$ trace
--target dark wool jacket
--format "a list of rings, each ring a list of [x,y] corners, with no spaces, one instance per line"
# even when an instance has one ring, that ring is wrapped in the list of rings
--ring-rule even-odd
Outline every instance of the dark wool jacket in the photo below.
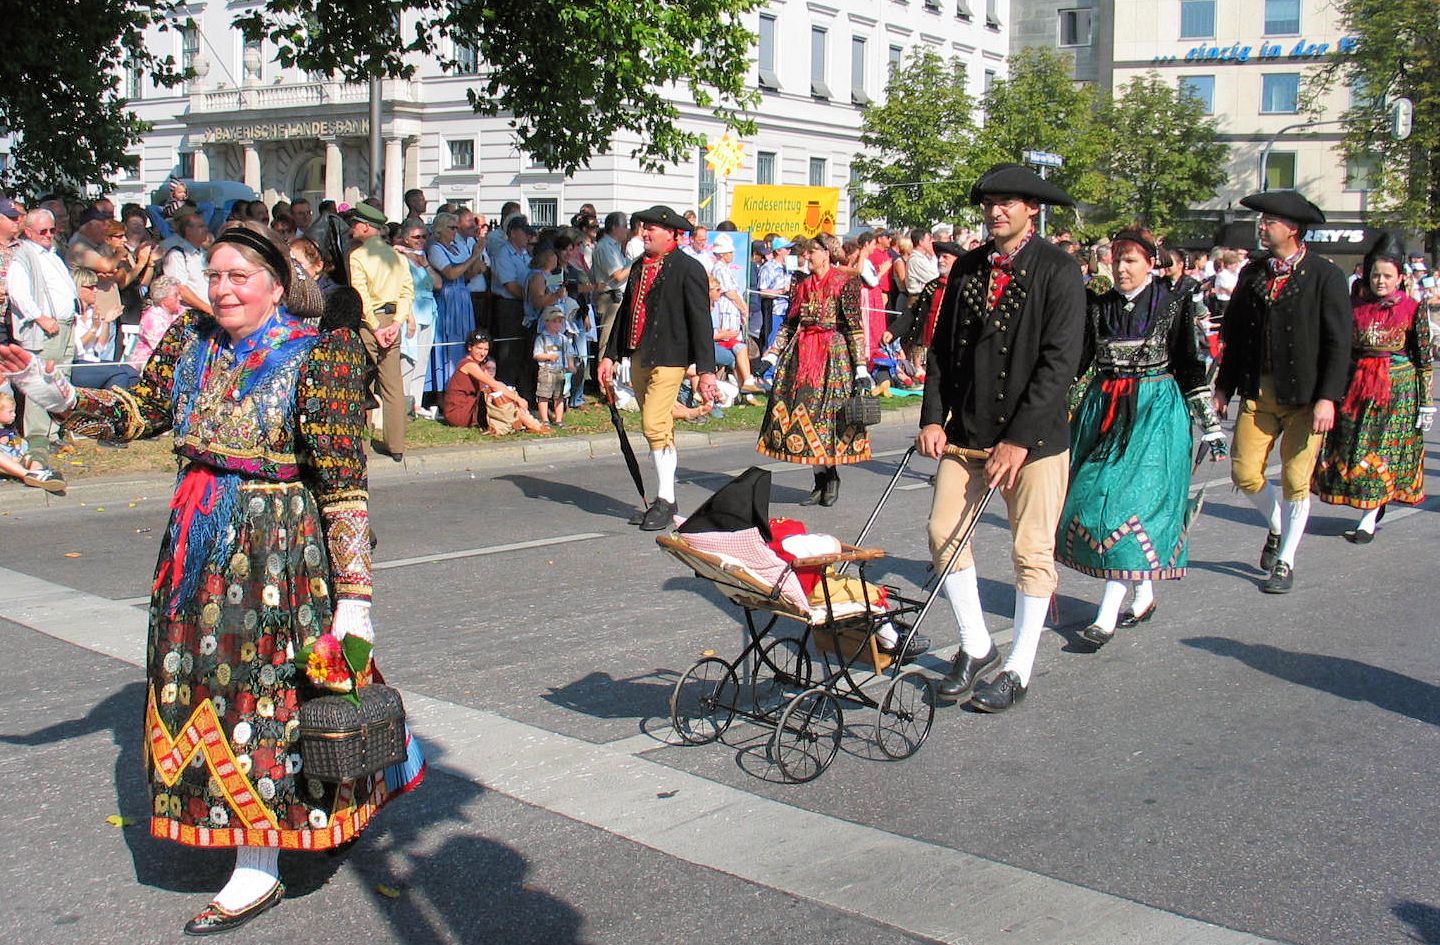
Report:
[[[1005,440],[1029,449],[1031,459],[1059,454],[1069,447],[1067,396],[1076,375],[1084,341],[1086,296],[1080,269],[1069,255],[1037,235],[1025,246],[1015,262],[1013,276],[993,311],[986,308],[992,240],[961,258],[951,271],[929,355],[920,426],[942,423],[951,445],[987,449]]]
[[[1215,388],[1225,397],[1236,394],[1249,399],[1257,395],[1261,373],[1273,374],[1277,403],[1284,405],[1305,405],[1323,399],[1339,402],[1345,397],[1349,370],[1353,318],[1345,276],[1337,266],[1313,252],[1307,251],[1276,300],[1270,301],[1266,290],[1269,279],[1268,253],[1256,257],[1242,269],[1220,331],[1224,349]]]
[[[713,373],[715,369],[714,331],[710,314],[708,278],[703,264],[677,248],[665,257],[646,298],[646,321],[638,351],[647,366],[687,366],[694,363],[698,374]],[[642,277],[643,265],[638,260],[632,269],[604,356],[617,361],[634,353],[628,343],[632,321],[634,298]]]

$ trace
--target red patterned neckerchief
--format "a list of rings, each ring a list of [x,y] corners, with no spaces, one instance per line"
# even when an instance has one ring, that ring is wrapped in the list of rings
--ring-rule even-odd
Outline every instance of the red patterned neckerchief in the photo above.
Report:
[[[1267,289],[1268,298],[1272,301],[1277,299],[1288,282],[1292,272],[1303,258],[1306,252],[1306,248],[1302,243],[1300,247],[1293,255],[1283,259],[1272,255],[1267,261],[1270,273]]]
[[[1012,252],[1002,254],[996,249],[989,254],[988,261],[990,266],[989,281],[989,290],[987,298],[987,308],[994,309],[1013,277],[1015,259],[1024,249],[1035,235],[1035,230],[1031,228]]]
[[[644,257],[639,281],[636,287],[632,309],[629,339],[629,346],[632,350],[639,347],[648,315],[647,296],[657,277],[663,262],[670,253]]]

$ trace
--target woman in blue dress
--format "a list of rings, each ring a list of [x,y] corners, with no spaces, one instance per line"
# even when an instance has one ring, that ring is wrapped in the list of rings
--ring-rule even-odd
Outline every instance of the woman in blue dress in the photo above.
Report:
[[[405,394],[411,410],[417,416],[433,419],[436,410],[424,408],[423,399],[432,371],[432,356],[438,305],[435,282],[439,277],[426,252],[427,230],[418,220],[402,227],[394,246],[408,264],[414,287],[413,313],[415,324],[414,332],[402,331],[400,341]]]
[[[459,237],[456,227],[457,219],[453,213],[443,212],[436,215],[432,229],[432,240],[427,254],[431,264],[443,282],[437,296],[439,304],[435,333],[436,354],[430,386],[432,390],[443,390],[465,354],[464,340],[476,327],[468,281],[484,250],[483,244],[476,240],[473,246]]]
[[[1155,611],[1152,581],[1183,578],[1188,566],[1189,488],[1191,472],[1191,416],[1201,428],[1213,458],[1225,455],[1226,443],[1213,407],[1189,295],[1173,293],[1166,282],[1151,278],[1158,249],[1148,231],[1131,229],[1116,234],[1111,240],[1115,281],[1098,276],[1088,284],[1087,327],[1076,393],[1084,392],[1072,417],[1070,485],[1057,533],[1057,562],[1107,582],[1097,616],[1080,634],[1096,648],[1112,639],[1116,626],[1129,627],[1149,619]],[[1133,586],[1135,594],[1130,613],[1121,621],[1120,607]]]

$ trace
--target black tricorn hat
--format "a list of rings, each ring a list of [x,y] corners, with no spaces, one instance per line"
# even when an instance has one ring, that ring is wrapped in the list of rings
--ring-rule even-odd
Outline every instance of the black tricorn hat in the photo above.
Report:
[[[1394,234],[1388,231],[1382,231],[1371,248],[1367,252],[1364,258],[1364,270],[1367,274],[1375,262],[1379,260],[1388,260],[1394,262],[1402,271],[1407,258],[1405,246],[1401,240]]]
[[[632,220],[688,233],[693,231],[693,225],[682,216],[666,205],[656,205],[648,209],[637,212],[633,215]]]
[[[958,257],[965,255],[965,250],[956,242],[945,241],[933,242],[933,249],[936,255],[943,253]]]
[[[981,176],[971,188],[969,196],[971,204],[979,204],[983,197],[1009,195],[1035,200],[1042,203],[1063,206],[1073,206],[1075,201],[1066,191],[1046,180],[1028,168],[1015,163],[1001,163],[993,166]]]
[[[1292,221],[1300,227],[1327,222],[1322,211],[1296,190],[1273,190],[1250,195],[1241,199],[1241,205],[1259,212]]]
[[[771,472],[760,467],[751,467],[722,487],[700,506],[677,530],[681,533],[742,531],[752,527],[757,528],[761,537],[767,541],[771,539],[768,516],[771,487]]]

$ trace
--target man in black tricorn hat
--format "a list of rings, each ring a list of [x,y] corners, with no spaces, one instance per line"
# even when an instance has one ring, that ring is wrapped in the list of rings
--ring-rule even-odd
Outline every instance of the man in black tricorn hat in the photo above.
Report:
[[[946,567],[962,529],[990,486],[998,485],[1007,504],[1016,577],[1013,645],[1000,674],[977,686],[978,676],[1000,661],[985,624],[972,552],[968,546],[942,581],[960,628],[961,648],[938,691],[946,697],[971,700],[982,711],[1001,712],[1025,696],[1050,600],[1057,586],[1054,558],[1056,530],[1069,478],[1067,394],[1075,379],[1083,338],[1085,299],[1080,270],[1065,252],[1036,235],[1034,222],[1042,203],[1073,205],[1069,194],[1020,165],[1001,163],[982,176],[971,190],[971,201],[981,205],[991,239],[954,263],[942,299],[929,357],[917,448],[923,455],[940,460],[928,526],[930,548],[937,570]]]
[[[1260,560],[1260,568],[1269,574],[1260,589],[1277,595],[1292,590],[1295,557],[1309,514],[1311,476],[1324,435],[1333,426],[1337,404],[1345,395],[1350,363],[1352,316],[1345,276],[1332,262],[1307,251],[1303,238],[1307,227],[1325,222],[1324,213],[1295,190],[1279,190],[1250,195],[1241,200],[1242,205],[1260,212],[1258,235],[1265,250],[1242,269],[1220,332],[1224,350],[1215,386],[1216,408],[1223,417],[1232,394],[1242,398],[1232,451],[1232,480],[1267,520],[1268,532]],[[1280,494],[1266,478],[1265,469],[1276,440],[1280,440],[1282,467]]]
[[[635,523],[648,532],[667,528],[677,511],[674,488],[678,458],[674,443],[673,407],[688,365],[695,364],[698,392],[707,403],[718,401],[712,324],[709,312],[708,276],[701,262],[678,251],[678,233],[692,231],[691,223],[667,206],[658,205],[634,215],[645,250],[640,265],[632,266],[621,305],[597,370],[597,379],[603,391],[612,390],[615,365],[622,358],[629,356],[631,383],[641,407],[642,430],[650,448],[657,475],[656,498]]]

